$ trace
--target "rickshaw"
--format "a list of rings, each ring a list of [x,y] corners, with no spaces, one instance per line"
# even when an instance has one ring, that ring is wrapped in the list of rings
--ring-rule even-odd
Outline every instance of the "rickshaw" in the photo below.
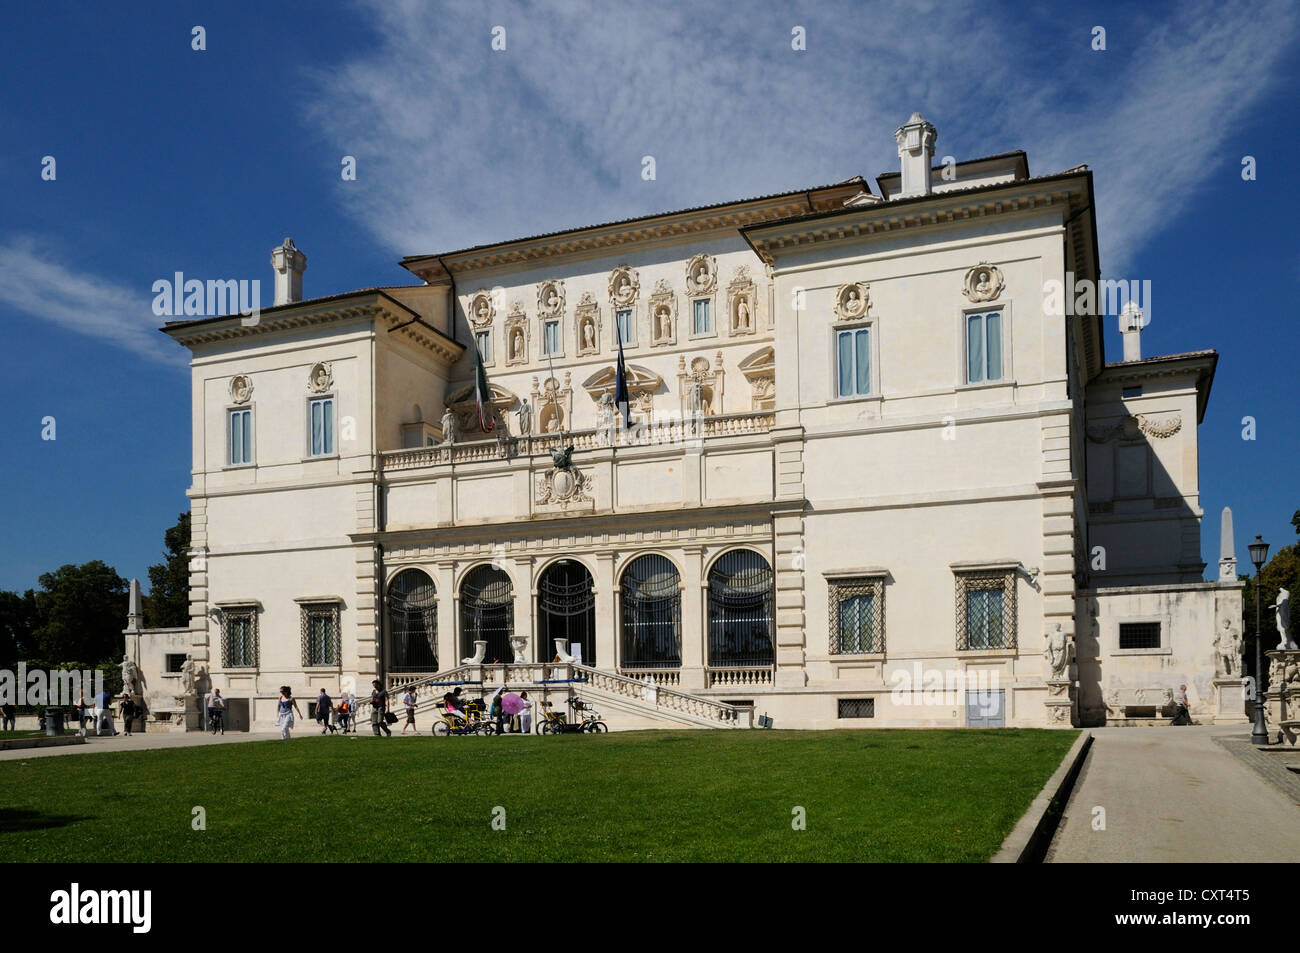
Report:
[[[445,701],[440,701],[435,704],[441,719],[433,723],[433,733],[438,736],[483,734],[490,735],[494,733],[495,727],[491,720],[484,717],[486,707],[482,701],[470,701],[466,703],[464,717],[454,712],[448,713]]]

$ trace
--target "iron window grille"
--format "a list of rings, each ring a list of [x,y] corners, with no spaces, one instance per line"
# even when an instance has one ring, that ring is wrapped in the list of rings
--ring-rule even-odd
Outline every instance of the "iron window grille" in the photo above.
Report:
[[[885,649],[884,602],[884,578],[879,576],[846,578],[833,580],[828,583],[830,632],[830,654],[856,654],[883,653]]]
[[[874,698],[856,699],[843,699],[837,699],[837,717],[841,719],[874,718]]]
[[[1016,649],[1016,595],[1014,570],[1004,570],[957,573],[955,577],[956,594],[957,650]]]
[[[184,663],[186,657],[184,653],[170,653],[166,655],[166,666],[165,671],[169,674],[178,674],[182,672]]]
[[[223,667],[228,668],[256,668],[258,664],[258,645],[257,614],[254,608],[226,608],[222,613],[223,623],[221,633]]]
[[[723,554],[714,565],[708,576],[708,664],[712,667],[774,667],[774,577],[767,560],[752,550],[736,549]]]
[[[587,568],[575,560],[563,560],[549,566],[538,581],[538,616],[537,623],[540,646],[545,658],[551,653],[556,639],[568,641],[570,653],[580,645],[583,664],[596,665],[594,582]]]
[[[626,669],[678,669],[681,665],[680,644],[681,622],[681,579],[676,567],[663,555],[647,554],[636,558],[623,572],[620,585],[622,652],[622,666]]]
[[[432,673],[438,670],[437,646],[438,610],[436,586],[428,574],[418,568],[408,568],[399,572],[389,584],[387,599],[389,649],[389,671],[396,673]]]
[[[505,572],[490,565],[481,565],[472,570],[461,585],[460,609],[462,633],[462,649],[467,657],[475,655],[475,642],[481,640],[487,643],[484,661],[488,664],[513,660],[510,638],[513,634],[514,608],[513,584]]]
[[[336,667],[340,664],[341,642],[340,606],[336,603],[303,603],[300,609],[302,659],[304,667]]]
[[[1120,623],[1119,628],[1119,649],[1157,649],[1161,647],[1161,622],[1142,622],[1140,623]]]

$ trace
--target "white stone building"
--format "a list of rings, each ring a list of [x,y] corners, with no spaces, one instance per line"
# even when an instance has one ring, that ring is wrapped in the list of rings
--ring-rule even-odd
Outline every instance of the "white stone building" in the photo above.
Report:
[[[171,322],[162,330],[193,353],[192,615],[188,648],[203,670],[202,682],[247,705],[252,724],[269,724],[280,684],[309,699],[321,685],[464,681],[527,686],[566,676],[611,708],[614,724],[749,723],[750,707],[782,727],[1086,724],[1138,714],[1183,682],[1201,720],[1234,710],[1216,695],[1214,641],[1224,624],[1240,639],[1239,584],[1202,582],[1197,436],[1218,359],[1213,351],[1142,359],[1132,330],[1122,362],[1105,362],[1101,316],[1061,314],[1048,288],[1100,280],[1092,174],[1084,167],[1032,178],[1022,151],[932,168],[935,129],[916,114],[896,132],[902,168],[869,184],[863,179],[402,260],[420,283],[300,300],[305,257],[289,243],[275,250],[277,300],[254,324],[238,316]],[[162,686],[179,650],[145,634],[131,643],[150,684]],[[483,433],[475,407],[473,345],[482,353],[496,427]],[[611,422],[620,333],[634,427]],[[169,709],[172,688],[154,688],[149,704]],[[549,665],[567,645],[584,665]],[[571,467],[551,454],[572,445]]]

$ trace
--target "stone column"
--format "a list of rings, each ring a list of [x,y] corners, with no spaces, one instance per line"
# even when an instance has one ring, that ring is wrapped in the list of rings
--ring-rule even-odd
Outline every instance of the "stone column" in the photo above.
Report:
[[[803,508],[801,504],[795,507],[773,509],[775,564],[775,625],[776,631],[774,688],[801,689],[807,685],[805,645],[805,557],[803,527]]]
[[[618,657],[617,646],[620,623],[616,609],[616,595],[617,585],[614,569],[615,555],[611,553],[599,553],[595,558],[596,570],[593,581],[595,588],[595,642],[598,667],[610,671],[616,671]]]
[[[513,558],[513,570],[515,597],[513,626],[515,634],[526,636],[536,652],[537,640],[534,621],[537,594],[533,572],[533,561],[531,556],[519,556]],[[533,656],[543,661],[539,655]]]
[[[702,546],[688,546],[683,549],[683,561],[680,652],[682,661],[680,681],[681,689],[687,692],[706,688],[705,667],[705,636],[706,630]]]
[[[445,670],[459,666],[461,655],[457,647],[458,608],[459,604],[455,584],[456,564],[453,560],[438,563],[435,571],[437,600],[437,658],[439,670]]]

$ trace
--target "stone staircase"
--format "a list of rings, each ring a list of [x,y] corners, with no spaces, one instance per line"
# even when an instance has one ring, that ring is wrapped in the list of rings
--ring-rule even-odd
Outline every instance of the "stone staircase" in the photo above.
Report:
[[[604,719],[611,728],[665,728],[669,727],[752,728],[752,711],[709,698],[655,685],[621,674],[574,663],[505,663],[489,665],[464,665],[421,677],[389,676],[387,682],[391,710],[400,714],[402,693],[413,688],[417,696],[417,713],[439,718],[436,706],[445,693],[461,685],[467,698],[492,694],[504,684],[510,692],[527,690],[531,700],[556,702],[557,710],[567,711],[567,699],[577,694],[608,712]],[[370,721],[371,709],[368,697],[362,697],[357,707],[358,726],[364,729]]]

